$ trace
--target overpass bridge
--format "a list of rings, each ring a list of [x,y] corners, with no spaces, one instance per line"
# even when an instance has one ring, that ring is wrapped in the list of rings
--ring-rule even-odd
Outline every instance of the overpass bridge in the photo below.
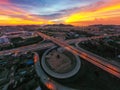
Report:
[[[108,62],[108,60],[105,60],[104,58],[100,58],[96,56],[98,55],[90,54],[92,53],[85,51],[87,50],[79,49],[78,51],[78,49],[71,46],[67,43],[59,40],[55,38],[51,37],[40,32],[37,32],[40,36],[51,41],[56,44],[73,53],[79,56],[85,60],[93,64],[109,73],[119,78],[120,78],[120,65],[116,65],[112,63]],[[103,38],[105,36],[100,36],[96,37],[91,38],[93,39]],[[119,34],[114,34],[116,35],[110,35],[106,37],[113,36],[119,36]]]
[[[96,36],[88,38],[81,38],[69,40],[65,40],[65,42],[59,40],[52,37],[46,35],[40,32],[37,32],[37,34],[38,34],[42,37],[53,42],[54,43],[40,43],[27,46],[25,46],[18,48],[12,49],[10,50],[0,51],[0,56],[5,55],[11,53],[20,52],[33,51],[37,50],[46,49],[55,45],[56,44],[75,54],[81,57],[87,61],[106,71],[119,78],[120,78],[120,65],[117,65],[113,63],[109,62],[107,62],[109,61],[96,55],[92,54],[89,52],[85,50],[80,48],[78,49],[73,47],[68,44],[70,44],[83,41],[89,40],[103,38],[107,36]],[[114,36],[119,36],[120,34],[116,34],[112,35],[108,35],[107,37]]]
[[[8,50],[0,51],[0,56],[5,55],[12,53],[19,52],[33,51],[37,50],[46,49],[56,44],[52,43],[36,43],[36,44],[24,46],[21,47]],[[94,36],[94,37],[80,38],[75,39],[65,40],[66,43],[71,44],[79,42],[89,40],[102,38],[107,36]],[[108,35],[111,36],[116,36],[120,35],[120,34],[115,34],[117,35]],[[47,38],[43,37],[45,41],[45,38],[47,41]]]

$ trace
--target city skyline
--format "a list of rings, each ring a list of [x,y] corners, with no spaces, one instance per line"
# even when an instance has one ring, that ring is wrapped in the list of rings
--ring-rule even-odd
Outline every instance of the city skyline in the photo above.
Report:
[[[30,0],[0,0],[0,11],[1,9],[0,16],[0,25],[23,25],[42,24],[60,24],[58,23],[77,25],[83,25],[100,24],[120,24],[120,0],[81,0],[66,0],[62,1],[54,0],[34,0],[36,1]]]

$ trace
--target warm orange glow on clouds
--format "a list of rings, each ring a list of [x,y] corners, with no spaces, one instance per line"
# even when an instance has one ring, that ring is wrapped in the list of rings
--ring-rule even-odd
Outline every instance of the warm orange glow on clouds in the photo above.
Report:
[[[77,25],[82,25],[101,24],[120,24],[120,0],[78,0],[74,1],[74,2],[70,0],[58,1],[57,0],[51,1],[49,3],[49,0],[45,2],[41,0],[36,0],[34,3],[30,0],[0,0],[0,25],[22,25],[41,24],[53,24],[57,23],[57,24],[61,23]],[[58,2],[62,2],[63,3],[58,3]],[[47,5],[49,6],[46,6]]]
[[[37,24],[38,25],[43,24],[47,24],[45,23],[50,24],[52,24],[52,22],[44,20],[38,18],[38,19],[34,17],[35,20],[29,20],[21,18],[15,18],[7,16],[4,16],[0,15],[0,25],[28,25]],[[29,17],[28,15],[27,19]],[[33,18],[33,17],[32,16],[32,18]]]
[[[52,22],[43,20],[41,19],[42,20],[35,18],[35,20],[30,20],[19,18],[15,18],[7,16],[1,16],[0,14],[0,25],[30,25],[34,24],[32,25],[37,24],[37,25],[44,24],[54,24]]]
[[[44,22],[42,21],[35,21],[29,20],[25,20],[21,18],[12,18],[8,16],[0,16],[0,25],[25,25],[38,24],[44,24]],[[47,23],[47,22],[46,21],[46,23]]]
[[[41,18],[36,16],[31,16],[31,14],[24,10],[20,8],[9,2],[9,0],[0,0],[0,4],[3,6],[0,6],[0,25],[27,25],[40,24],[38,25],[43,24],[52,24],[52,22]]]
[[[113,6],[111,2],[110,5],[106,5],[100,8],[97,8],[97,9],[93,11],[94,10],[82,11],[78,12],[70,15],[65,21],[65,23],[70,24],[79,25],[83,25],[98,24],[120,24],[120,0],[119,2],[113,3]],[[117,1],[119,0],[115,0]]]

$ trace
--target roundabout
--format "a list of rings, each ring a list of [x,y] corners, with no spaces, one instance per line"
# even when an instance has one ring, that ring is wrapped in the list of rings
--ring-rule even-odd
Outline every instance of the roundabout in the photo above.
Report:
[[[49,49],[43,54],[41,61],[41,65],[44,71],[50,76],[57,79],[66,79],[74,77],[79,72],[81,68],[81,62],[80,58],[76,55],[75,55],[72,53],[62,48],[53,47]]]

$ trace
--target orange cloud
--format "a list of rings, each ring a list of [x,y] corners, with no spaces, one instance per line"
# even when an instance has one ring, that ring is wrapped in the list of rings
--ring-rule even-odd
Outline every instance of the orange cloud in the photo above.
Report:
[[[110,24],[120,25],[120,17],[111,17],[113,18],[103,19],[96,19],[92,21],[86,21],[88,20],[84,21],[78,21],[70,23],[71,24],[78,26],[80,25],[83,26],[91,25],[96,24],[105,24],[106,25],[107,24],[112,25]]]
[[[31,14],[24,10],[23,10],[20,8],[9,2],[9,0],[0,0],[0,25],[24,25],[39,24],[49,24],[53,23],[49,21],[36,16],[31,16]]]
[[[13,18],[12,16],[12,18],[8,16],[1,16],[0,14],[0,25],[30,25],[35,24],[39,25],[42,24],[47,24],[45,23],[50,24],[51,24],[53,23],[48,21],[42,20],[40,19],[35,21],[31,20],[24,19],[20,18]]]
[[[114,2],[114,0],[109,3],[106,3],[100,7],[95,9],[93,10],[95,11],[89,10],[85,11],[81,11],[77,13],[75,13],[69,16],[65,21],[65,23],[70,24],[79,25],[83,25],[98,24],[120,24],[120,1],[116,0]]]
[[[104,1],[106,2],[101,2],[102,0],[101,0],[101,1],[91,5],[85,6],[81,8],[80,9],[77,13],[74,13],[68,16],[67,14],[54,20],[48,21],[50,20],[46,20],[38,16],[32,15],[28,12],[18,7],[12,3],[11,4],[10,0],[0,0],[0,25],[21,25],[21,24],[23,25],[28,24],[26,25],[35,24],[53,24],[53,22],[55,23],[59,23],[63,21],[65,24],[82,25],[99,24],[120,24],[120,0],[112,0],[106,1],[108,0],[103,0]]]

